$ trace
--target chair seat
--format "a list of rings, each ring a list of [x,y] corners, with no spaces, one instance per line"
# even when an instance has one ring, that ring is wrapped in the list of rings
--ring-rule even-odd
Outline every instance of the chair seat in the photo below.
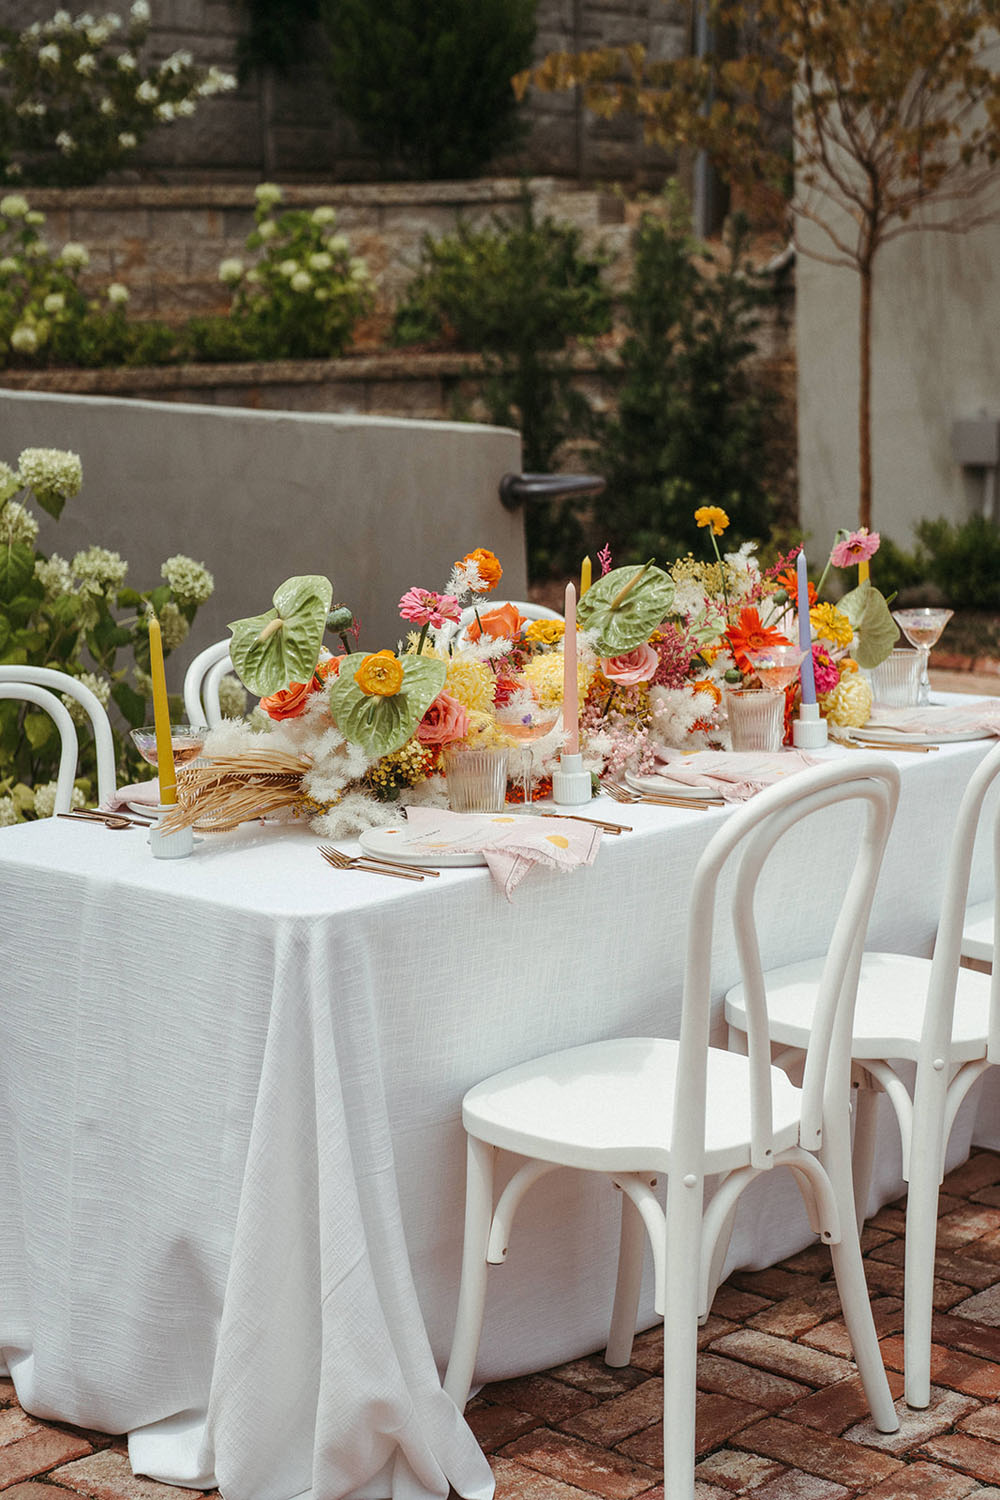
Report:
[[[496,1075],[471,1089],[462,1103],[466,1131],[491,1145],[562,1165],[600,1171],[663,1171],[669,1168],[678,1042],[653,1038],[626,1038],[588,1044],[534,1059]],[[714,1048],[708,1050],[708,1098],[727,1101],[724,1109],[710,1108],[706,1124],[706,1171],[728,1171],[749,1162],[750,1094],[747,1058]],[[797,1143],[801,1103],[800,1092],[780,1069],[772,1070],[775,1154]]]
[[[858,1059],[917,1058],[932,961],[907,955],[866,953],[863,957],[853,1031],[852,1056]],[[822,958],[769,970],[765,975],[772,1038],[784,1046],[807,1047],[816,989],[822,970]],[[958,1063],[985,1057],[989,1014],[990,977],[964,969],[958,975],[951,1050],[952,1061]],[[726,1020],[737,1029],[746,1030],[743,985],[726,993]]]
[[[992,963],[994,946],[994,902],[990,900],[971,906],[967,909],[960,952],[966,957],[986,962]]]

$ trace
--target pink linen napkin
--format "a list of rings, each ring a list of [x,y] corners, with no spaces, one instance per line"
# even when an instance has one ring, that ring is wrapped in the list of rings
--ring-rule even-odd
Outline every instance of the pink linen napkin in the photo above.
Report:
[[[1000,737],[1000,699],[971,699],[963,703],[895,708],[875,704],[869,720],[859,733],[863,736],[865,729],[890,729],[901,733],[944,734],[984,731]]]
[[[816,758],[794,749],[788,749],[777,752],[740,752],[707,750],[691,754],[669,747],[661,747],[656,753],[658,764],[655,774],[668,782],[688,786],[710,788],[727,801],[742,801],[793,773],[819,763]]]
[[[509,902],[516,887],[533,868],[547,868],[566,873],[594,862],[600,842],[601,828],[569,820],[517,814],[466,814],[412,805],[407,810],[407,833],[455,853],[482,852],[494,879]]]
[[[105,812],[116,812],[126,808],[131,803],[147,805],[153,807],[159,806],[159,781],[156,777],[138,784],[126,785],[118,788],[101,802],[99,810]]]

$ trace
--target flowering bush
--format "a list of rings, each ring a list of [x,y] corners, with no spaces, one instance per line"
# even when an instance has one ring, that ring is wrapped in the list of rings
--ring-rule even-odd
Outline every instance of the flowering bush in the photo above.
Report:
[[[332,206],[278,211],[283,195],[281,187],[265,182],[256,187],[255,228],[247,238],[246,249],[257,257],[247,265],[241,257],[231,257],[220,262],[219,278],[234,290],[228,319],[194,319],[189,332],[200,358],[251,354],[258,358],[332,358],[341,354],[350,340],[354,325],[374,304],[370,275],[364,260],[352,256],[347,238],[336,230],[336,214]]]
[[[0,30],[0,63],[6,86],[0,101],[0,181],[81,185],[95,182],[132,159],[145,137],[156,127],[194,114],[200,100],[236,86],[236,78],[215,68],[198,67],[189,51],[178,50],[157,65],[144,65],[141,54],[149,35],[151,16],[148,0],[134,0],[126,23],[114,12],[98,17],[58,10],[48,22],[35,22],[24,31]]]
[[[85,682],[108,709],[118,731],[151,721],[147,608],[151,605],[160,619],[165,653],[184,641],[198,608],[212,593],[212,576],[197,562],[179,554],[162,564],[163,583],[141,592],[125,586],[128,564],[118,553],[93,545],[69,559],[37,551],[38,521],[23,501],[32,500],[55,519],[82,485],[82,467],[77,454],[56,449],[28,448],[21,452],[16,469],[0,461],[0,663],[54,667]],[[0,825],[51,813],[60,736],[46,712],[15,700],[0,701]],[[85,727],[90,723],[72,698],[65,702],[82,732],[77,788],[81,801],[92,798],[96,789],[93,743]],[[131,780],[142,763],[127,734],[118,733],[118,779]]]

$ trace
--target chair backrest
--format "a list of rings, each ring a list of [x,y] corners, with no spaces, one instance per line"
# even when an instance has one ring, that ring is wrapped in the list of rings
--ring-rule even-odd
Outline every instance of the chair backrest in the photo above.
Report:
[[[195,726],[217,727],[223,721],[219,700],[219,685],[223,677],[234,670],[230,656],[230,639],[213,644],[197,655],[186,671],[183,687],[185,709],[189,722]]]
[[[58,669],[25,665],[0,665],[0,687],[28,684],[73,698],[87,713],[94,739],[97,770],[97,796],[102,803],[113,796],[116,788],[116,758],[113,732],[107,712],[91,689],[74,677]],[[75,778],[79,752],[79,743],[74,727],[73,740],[73,761]],[[64,753],[66,743],[60,715],[52,714],[63,738]],[[32,696],[31,700],[51,713],[48,704]],[[16,692],[3,692],[3,697],[30,697]]]
[[[690,896],[678,1080],[674,1118],[674,1139],[681,1173],[701,1177],[706,1099],[706,1063],[712,1007],[711,952],[720,878],[732,859],[736,860],[731,911],[746,1005],[751,1105],[751,1164],[763,1169],[773,1165],[770,1036],[754,901],[758,879],[776,845],[792,827],[824,809],[856,804],[864,814],[861,836],[841,851],[841,859],[854,857],[826,951],[803,1079],[800,1144],[811,1151],[821,1144],[825,1104],[830,1097],[849,1098],[851,1028],[864,939],[881,863],[899,795],[899,772],[886,756],[858,753],[805,770],[764,791],[733,813],[709,842],[695,869]]]
[[[30,683],[0,680],[0,699],[14,699],[32,703],[49,714],[55,722],[61,741],[60,761],[52,815],[70,811],[78,760],[78,741],[75,727],[68,711],[60,698],[46,689]]]
[[[920,1063],[932,1066],[936,1059],[947,1059],[953,1025],[954,1005],[974,848],[986,794],[1000,773],[1000,744],[987,754],[971,776],[962,797],[948,855],[940,919],[935,945],[920,1047]],[[1000,966],[993,964],[987,1057],[991,1063],[1000,1063]],[[994,933],[1000,930],[1000,801],[993,818]]]

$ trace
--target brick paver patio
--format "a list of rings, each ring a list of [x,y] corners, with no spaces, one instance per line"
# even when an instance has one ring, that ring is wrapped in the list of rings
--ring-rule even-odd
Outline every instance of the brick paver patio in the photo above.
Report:
[[[744,1494],[759,1500],[932,1500],[1000,1500],[1000,1154],[978,1150],[945,1180],[940,1202],[932,1406],[925,1412],[910,1412],[900,1400],[901,1430],[888,1437],[872,1429],[851,1357],[825,1247],[818,1244],[763,1272],[734,1274],[720,1289],[700,1339],[697,1500],[725,1500]],[[629,1368],[610,1371],[598,1353],[540,1374],[487,1386],[471,1403],[467,1415],[496,1473],[498,1500],[661,1500],[661,1340],[658,1328],[638,1336]],[[10,1381],[0,1380],[0,1486],[7,1500],[58,1500],[61,1491],[98,1500],[175,1500],[185,1492],[132,1476],[122,1439],[36,1419],[19,1409]],[[864,1242],[871,1295],[894,1391],[902,1391],[902,1259],[905,1199],[884,1208],[866,1226]]]

